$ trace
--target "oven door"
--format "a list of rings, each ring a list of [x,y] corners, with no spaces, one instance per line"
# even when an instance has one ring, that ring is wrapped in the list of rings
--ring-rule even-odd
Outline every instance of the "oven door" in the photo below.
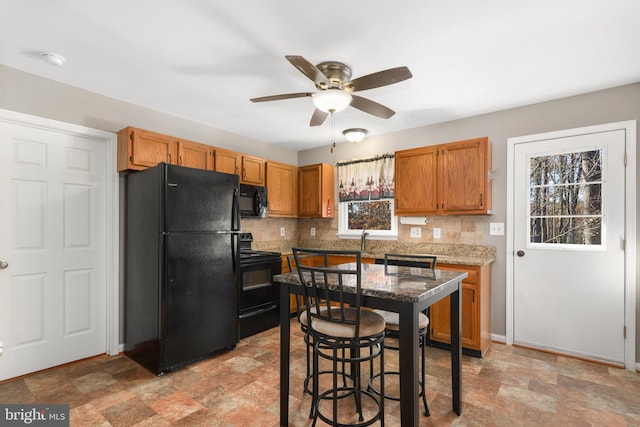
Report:
[[[253,259],[249,264],[241,263],[242,278],[238,295],[240,339],[279,325],[279,286],[273,283],[272,276],[281,273],[281,263],[280,259],[265,262]]]

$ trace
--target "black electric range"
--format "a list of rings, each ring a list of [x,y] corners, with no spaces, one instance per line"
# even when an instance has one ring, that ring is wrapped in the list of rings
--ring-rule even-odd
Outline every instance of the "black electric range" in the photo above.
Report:
[[[272,282],[273,276],[281,273],[281,256],[280,252],[260,251],[252,249],[253,237],[251,233],[241,233],[239,237],[239,247],[241,280],[238,292],[239,318],[239,337],[243,338],[279,325],[279,287]]]

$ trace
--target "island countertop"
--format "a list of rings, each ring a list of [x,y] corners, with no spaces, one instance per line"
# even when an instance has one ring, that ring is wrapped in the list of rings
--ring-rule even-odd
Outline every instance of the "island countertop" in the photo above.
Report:
[[[388,266],[386,270],[383,266],[371,264],[362,264],[362,295],[409,302],[418,302],[432,297],[442,291],[441,285],[466,278],[468,274],[464,272],[445,270],[432,270],[423,268],[396,266]],[[301,286],[298,273],[285,273],[273,277],[274,282],[278,283]],[[347,263],[335,267],[354,268],[355,263]],[[355,291],[355,282],[350,287],[348,281],[346,291]],[[337,287],[335,283],[330,283],[328,288],[333,289]]]

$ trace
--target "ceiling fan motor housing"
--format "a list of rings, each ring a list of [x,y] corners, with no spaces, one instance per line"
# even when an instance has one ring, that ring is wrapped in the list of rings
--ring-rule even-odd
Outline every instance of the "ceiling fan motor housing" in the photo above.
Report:
[[[352,69],[344,63],[332,61],[328,61],[317,64],[316,67],[326,76],[330,83],[330,86],[326,87],[316,84],[316,87],[321,90],[327,89],[329,87],[352,91],[352,88],[348,86],[343,87],[343,83],[349,82],[352,74]]]

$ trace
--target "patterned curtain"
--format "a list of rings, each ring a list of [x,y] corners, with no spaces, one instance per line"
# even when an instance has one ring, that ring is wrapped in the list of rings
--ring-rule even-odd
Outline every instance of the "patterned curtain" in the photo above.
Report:
[[[389,153],[371,158],[345,161],[337,163],[339,185],[339,202],[366,200],[376,200],[394,197],[394,154]]]

